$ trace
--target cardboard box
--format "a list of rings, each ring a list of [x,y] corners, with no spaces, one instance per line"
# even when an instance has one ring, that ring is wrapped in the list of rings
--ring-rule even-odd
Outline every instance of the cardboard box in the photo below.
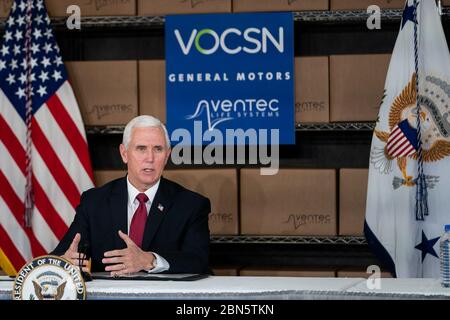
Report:
[[[330,56],[330,122],[349,121],[376,121],[380,105],[384,90],[384,86],[391,54],[367,54],[365,55],[336,55]]]
[[[394,9],[403,8],[405,4],[405,0],[330,0],[330,10],[366,10],[369,6],[373,5],[377,5],[382,9]]]
[[[323,122],[329,122],[329,64],[328,57],[295,57],[295,88],[296,100],[295,105],[296,123],[314,122],[318,123]]]
[[[137,72],[137,61],[84,61],[82,62],[67,62],[66,65],[71,83],[80,108],[83,119],[85,125],[119,125],[128,123],[131,119],[137,116],[138,103]]]
[[[328,4],[328,0],[233,0],[233,12],[256,12],[291,11],[320,10],[328,10],[329,6]]]
[[[237,235],[239,231],[238,224],[238,210],[237,171],[234,169],[190,169],[188,170],[165,170],[163,176],[178,183],[191,190],[199,193],[209,198],[211,202],[211,212],[209,218],[209,226],[211,234],[222,235]]]
[[[176,14],[188,14],[211,13],[231,13],[231,0],[163,0],[165,1],[157,0],[138,0],[138,15],[147,15],[154,16]]]
[[[244,267],[239,272],[240,276],[260,276],[283,277],[335,277],[335,270],[319,269],[316,268],[312,269],[301,268],[285,267],[278,267],[280,268],[270,267],[259,268],[249,267]]]
[[[166,94],[165,71],[165,60],[149,60],[147,61],[139,61],[139,115],[151,115],[159,119],[166,124]]]
[[[240,275],[238,273],[239,269],[238,268],[222,267],[213,267],[212,270],[215,276],[236,276]]]
[[[348,278],[367,278],[373,274],[371,273],[367,273],[366,270],[345,269],[342,269],[337,271],[337,277]],[[381,270],[380,274],[381,278],[392,278],[392,274],[390,272]]]
[[[102,186],[107,183],[113,180],[124,177],[127,173],[127,171],[125,170],[95,170],[94,173],[94,178],[95,186],[98,187]]]
[[[68,17],[73,13],[67,13],[67,8],[72,5],[76,5],[80,7],[81,15],[84,16],[131,16],[136,15],[136,0],[46,0],[47,9],[50,16],[61,17]]]
[[[333,236],[337,234],[336,215],[336,175],[333,169],[322,170],[314,169],[280,169],[277,175],[269,176],[261,176],[259,169],[241,169],[241,233],[247,235],[322,235]]]
[[[360,236],[364,234],[363,232],[366,206],[367,189],[368,179],[368,169],[340,169],[340,175],[339,186],[340,184],[339,195],[340,199],[339,206],[339,235],[345,235]]]

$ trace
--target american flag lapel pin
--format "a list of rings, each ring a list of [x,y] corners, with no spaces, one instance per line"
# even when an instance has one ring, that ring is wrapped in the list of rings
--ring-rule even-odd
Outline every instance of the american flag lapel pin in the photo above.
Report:
[[[164,206],[162,204],[158,204],[158,209],[162,212],[164,210]]]

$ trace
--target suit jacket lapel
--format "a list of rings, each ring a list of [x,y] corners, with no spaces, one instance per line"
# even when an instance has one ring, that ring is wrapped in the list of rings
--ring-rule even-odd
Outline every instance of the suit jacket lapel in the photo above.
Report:
[[[125,177],[118,181],[112,190],[111,194],[110,203],[110,211],[112,222],[112,228],[114,236],[115,248],[119,249],[121,248],[125,248],[125,244],[123,240],[118,236],[118,230],[120,230],[128,235],[128,230],[127,223],[128,225],[127,217],[128,195],[126,177]]]
[[[144,232],[144,235],[142,247],[144,250],[148,250],[153,239],[157,232],[159,227],[165,216],[172,204],[171,191],[165,179],[161,177],[160,185],[153,201],[151,205]]]

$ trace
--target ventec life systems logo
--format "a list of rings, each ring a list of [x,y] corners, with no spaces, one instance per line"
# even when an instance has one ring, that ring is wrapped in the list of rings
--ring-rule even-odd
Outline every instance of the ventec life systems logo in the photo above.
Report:
[[[293,18],[291,13],[266,13],[262,14],[234,14],[171,16],[166,17],[166,54],[167,122],[172,142],[185,146],[210,144],[232,146],[243,145],[263,147],[272,146],[295,143],[294,110],[293,53]]]

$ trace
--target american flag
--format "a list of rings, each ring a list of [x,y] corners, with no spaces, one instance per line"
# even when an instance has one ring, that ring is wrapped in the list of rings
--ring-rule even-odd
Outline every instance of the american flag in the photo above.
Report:
[[[417,130],[410,126],[407,119],[405,119],[396,125],[391,132],[388,139],[387,146],[387,153],[390,157],[394,158],[401,157],[405,157],[414,154],[417,150],[418,146],[417,139]]]
[[[73,219],[82,192],[93,186],[93,178],[86,137],[80,112],[54,37],[45,5],[43,0],[15,0],[7,20],[0,53],[0,263],[4,270],[11,274],[15,273],[30,259],[53,250],[68,228]]]

